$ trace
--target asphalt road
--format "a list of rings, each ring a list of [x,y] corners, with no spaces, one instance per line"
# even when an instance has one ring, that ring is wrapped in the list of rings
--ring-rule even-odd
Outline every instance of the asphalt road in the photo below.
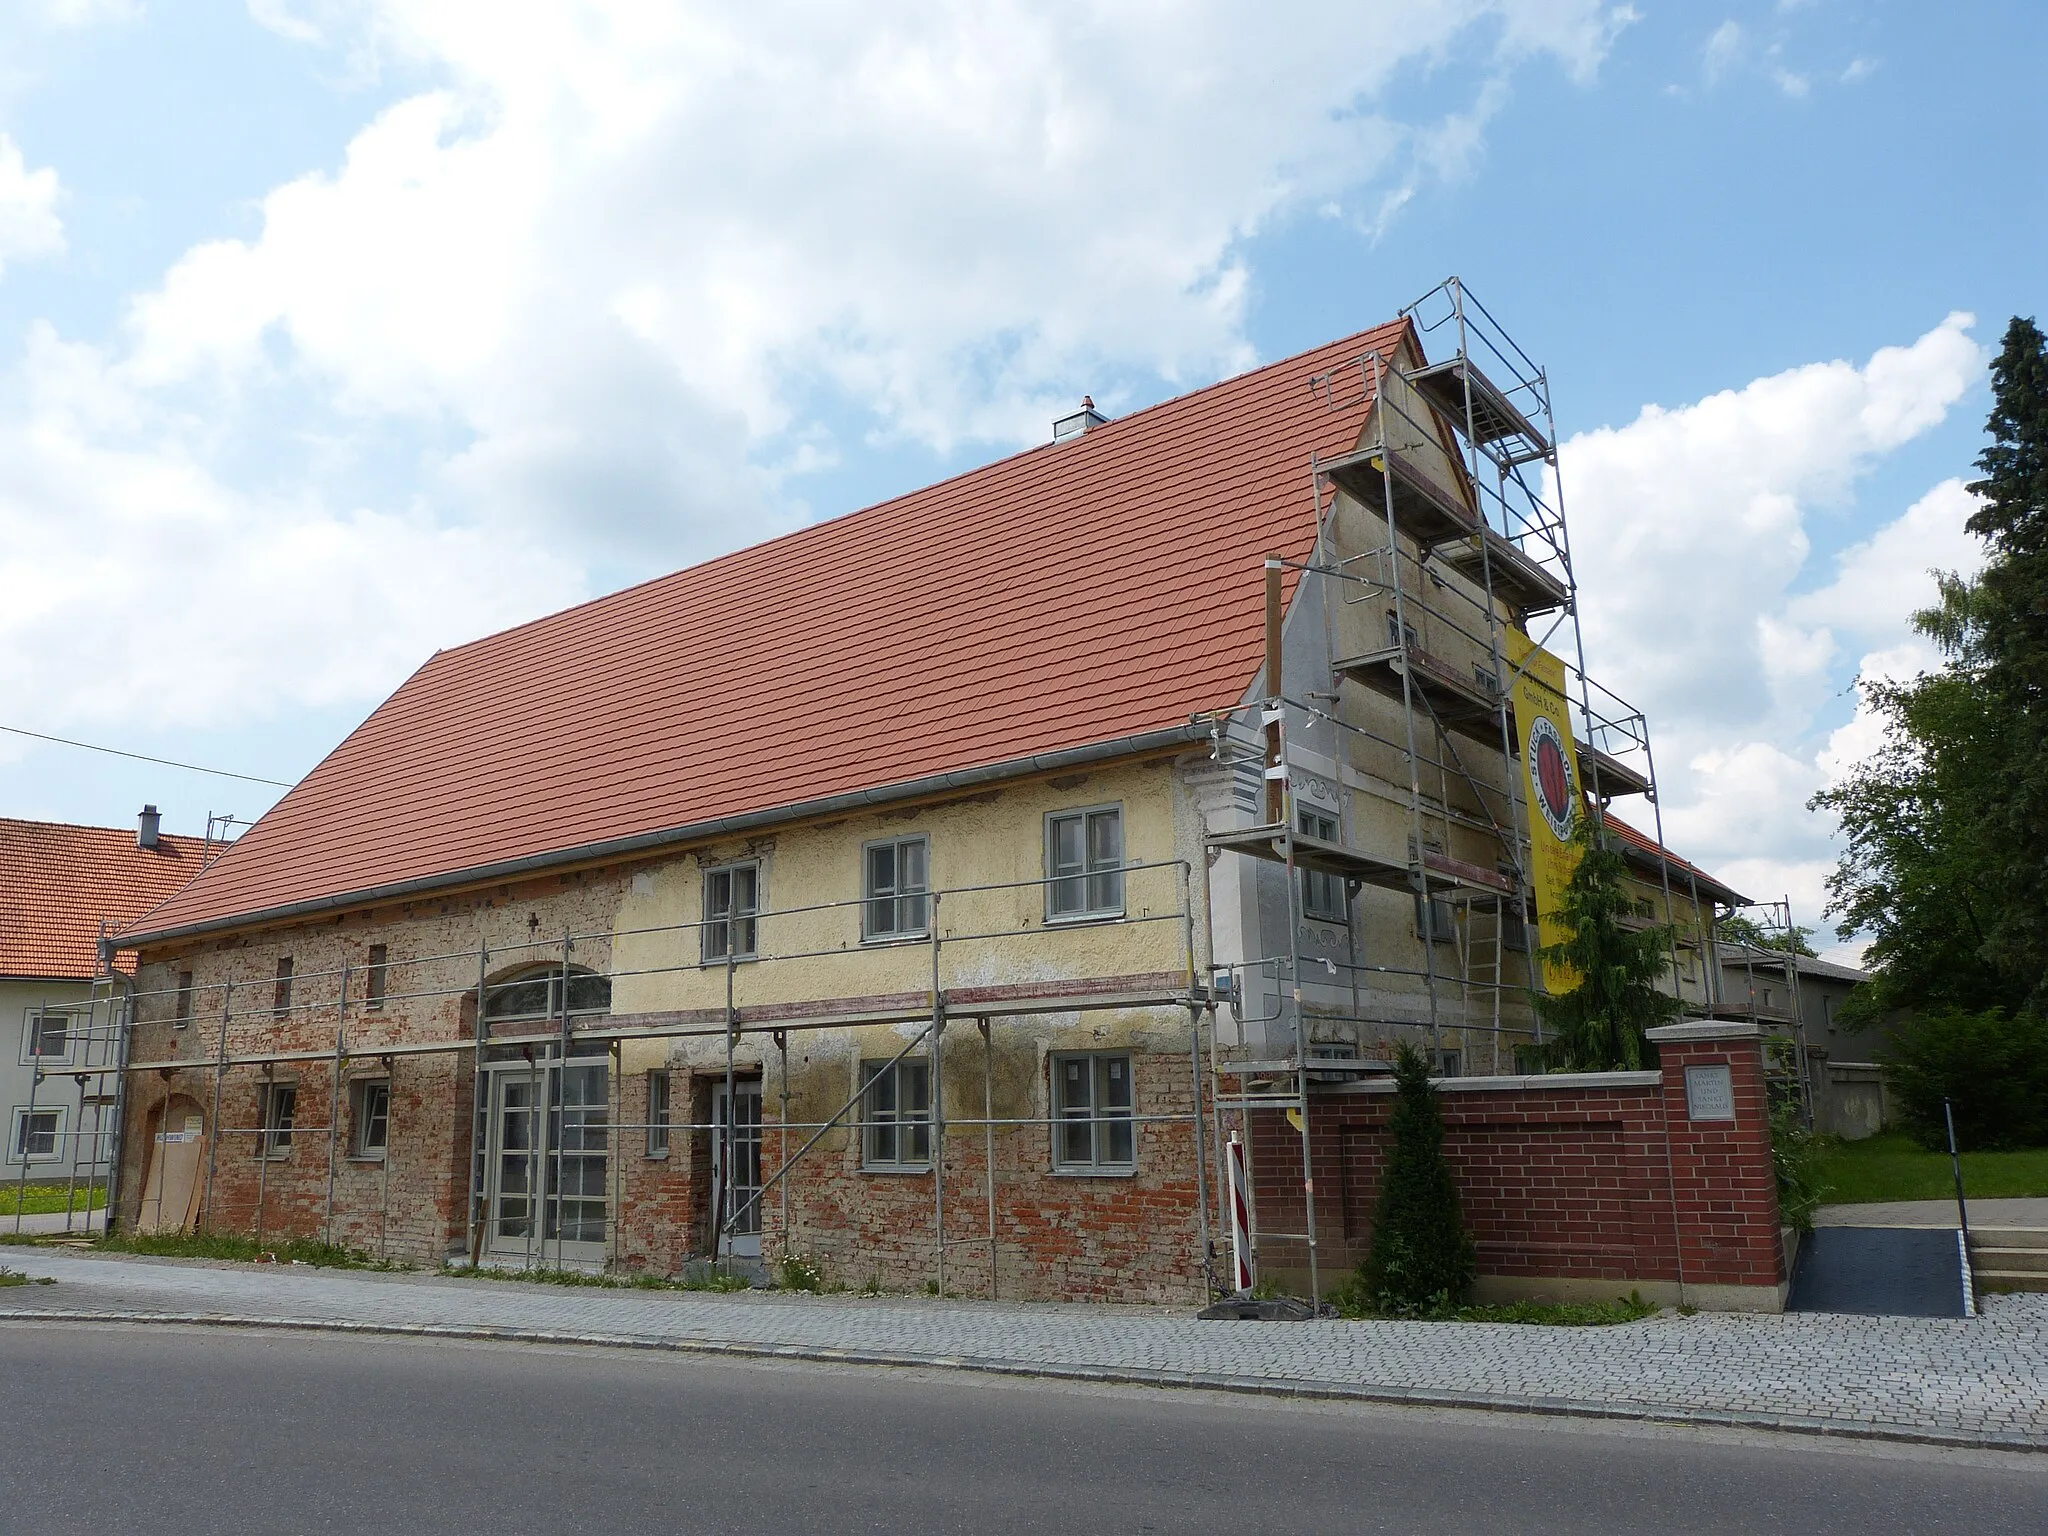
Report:
[[[924,1372],[729,1363],[625,1352],[123,1327],[0,1325],[0,1532],[42,1536],[79,1532],[441,1532],[615,1536],[709,1532],[1423,1532],[2025,1532],[2048,1530],[2048,1457],[1829,1446],[1828,1442],[1356,1407],[1312,1407],[1139,1389],[1088,1390]]]

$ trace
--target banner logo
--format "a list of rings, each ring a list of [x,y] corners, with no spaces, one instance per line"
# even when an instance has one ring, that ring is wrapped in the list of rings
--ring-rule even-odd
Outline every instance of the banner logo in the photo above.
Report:
[[[1528,733],[1530,777],[1537,792],[1535,796],[1540,812],[1555,837],[1568,842],[1572,834],[1576,793],[1570,755],[1564,737],[1555,723],[1547,717],[1539,715],[1532,719]]]

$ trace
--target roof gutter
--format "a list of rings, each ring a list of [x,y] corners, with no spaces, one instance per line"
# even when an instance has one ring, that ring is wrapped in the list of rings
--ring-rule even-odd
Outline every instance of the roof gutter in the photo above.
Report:
[[[1191,723],[969,769],[950,771],[876,789],[859,790],[677,827],[386,884],[179,926],[115,935],[113,947],[125,950],[399,900],[455,886],[480,885],[712,839],[773,826],[910,800],[1010,779],[1088,765],[1209,739],[1209,725]]]

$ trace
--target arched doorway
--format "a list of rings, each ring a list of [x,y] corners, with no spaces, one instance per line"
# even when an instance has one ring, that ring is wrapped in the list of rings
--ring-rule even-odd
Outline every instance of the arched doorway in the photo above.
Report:
[[[610,1137],[608,1046],[570,1038],[564,1059],[562,1022],[610,1011],[610,978],[579,968],[559,964],[518,971],[485,987],[484,1123],[480,1151],[480,1258],[497,1265],[601,1264],[606,1256]]]
[[[173,1093],[152,1116],[147,1171],[136,1226],[140,1233],[170,1233],[190,1230],[197,1217],[206,1151],[205,1117],[201,1105],[189,1096]]]

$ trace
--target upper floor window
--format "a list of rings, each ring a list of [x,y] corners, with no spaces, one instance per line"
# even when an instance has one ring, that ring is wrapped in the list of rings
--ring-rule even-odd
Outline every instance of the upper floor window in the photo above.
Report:
[[[1047,920],[1062,920],[1121,916],[1124,910],[1124,861],[1121,808],[1113,806],[1050,814],[1046,820]]]
[[[558,965],[529,970],[486,987],[485,1018],[494,1022],[560,1018],[563,1006],[563,968]],[[611,979],[585,969],[571,967],[567,979],[567,1011],[571,1016],[609,1012],[611,1003]]]
[[[294,967],[293,958],[288,956],[279,959],[276,964],[274,987],[273,1012],[284,1015],[291,1010]]]
[[[1302,868],[1301,877],[1302,914],[1313,921],[1348,923],[1348,899],[1343,878],[1327,871],[1313,868]],[[1340,842],[1338,819],[1318,811],[1304,808],[1299,813],[1299,828],[1301,832],[1325,842]]]
[[[366,973],[365,1006],[371,1010],[382,1010],[385,1001],[388,977],[388,947],[382,943],[369,946]]]
[[[61,1061],[70,1055],[73,1019],[69,1013],[32,1008],[26,1011],[23,1039],[23,1063]]]
[[[1415,905],[1416,932],[1418,939],[1439,944],[1454,944],[1457,940],[1457,933],[1455,909],[1451,901],[1438,897],[1424,897],[1418,894],[1413,898]]]
[[[702,930],[702,958],[707,962],[729,958],[752,958],[756,953],[756,932],[759,907],[759,866],[756,861],[707,870],[704,879],[704,922]]]
[[[863,939],[885,939],[928,935],[929,929],[928,840],[921,835],[866,844],[864,851]]]
[[[194,973],[188,969],[178,974],[176,991],[175,1026],[181,1028],[191,1024],[194,1010]]]

